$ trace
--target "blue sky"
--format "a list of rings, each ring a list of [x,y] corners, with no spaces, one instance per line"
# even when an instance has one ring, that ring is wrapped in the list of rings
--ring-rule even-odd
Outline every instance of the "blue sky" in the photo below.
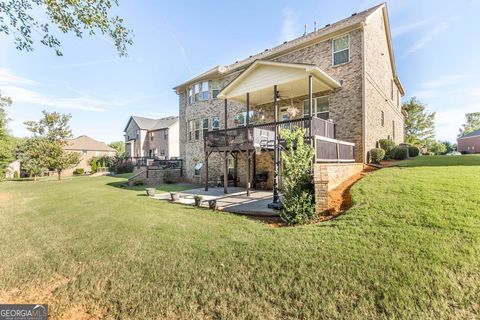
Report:
[[[12,39],[0,33],[0,92],[11,96],[15,102],[8,110],[11,132],[18,136],[28,135],[22,122],[39,118],[42,109],[72,114],[71,126],[75,135],[85,134],[107,142],[123,139],[123,129],[130,115],[159,117],[178,114],[178,99],[172,87],[218,64],[228,64],[301,35],[306,22],[312,30],[314,20],[320,26],[333,22],[379,3],[378,1],[249,1],[134,1],[120,0],[120,7],[115,11],[123,17],[136,36],[127,58],[119,58],[110,40],[102,36],[77,38],[72,35],[60,35],[64,57],[57,57],[53,50],[38,46],[32,54],[15,50]],[[465,113],[480,111],[480,60],[477,55],[480,50],[478,13],[480,9],[480,0],[450,1],[425,1],[399,0],[388,2],[389,12],[398,72],[407,92],[405,99],[415,95],[429,106],[429,110],[437,112],[437,138],[454,141]]]

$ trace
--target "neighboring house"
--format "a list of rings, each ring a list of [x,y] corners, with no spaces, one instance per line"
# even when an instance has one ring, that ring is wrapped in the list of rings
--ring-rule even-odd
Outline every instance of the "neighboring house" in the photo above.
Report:
[[[20,177],[21,169],[20,161],[19,160],[15,160],[8,165],[6,169],[6,177],[7,179],[11,179],[15,178],[15,172],[17,172],[18,176],[19,177]]]
[[[368,162],[368,150],[376,147],[378,140],[389,138],[398,143],[404,142],[404,115],[401,109],[401,97],[405,94],[396,70],[386,3],[382,4],[335,23],[229,65],[215,67],[173,88],[179,96],[180,138],[180,156],[184,159],[185,177],[197,182],[233,180],[234,185],[246,185],[246,181],[255,184],[267,176],[266,187],[272,187],[275,163],[281,161],[273,150],[275,132],[280,128],[304,128],[307,133],[307,139],[316,147],[316,162]]]
[[[73,174],[76,168],[83,168],[87,172],[91,170],[90,160],[94,157],[109,156],[113,156],[116,154],[116,150],[108,146],[103,142],[98,141],[91,138],[85,135],[83,135],[73,139],[68,139],[68,143],[64,148],[65,151],[71,152],[75,152],[79,153],[81,157],[78,165],[73,168],[66,170],[64,170],[62,174],[66,175]]]
[[[169,117],[158,119],[153,119],[135,116],[131,116],[124,130],[125,140],[125,147],[126,157],[142,157],[162,159],[170,159],[173,157],[179,157],[179,122],[178,117]]]
[[[458,152],[470,154],[471,153],[480,153],[480,129],[478,129],[457,139],[457,150]]]

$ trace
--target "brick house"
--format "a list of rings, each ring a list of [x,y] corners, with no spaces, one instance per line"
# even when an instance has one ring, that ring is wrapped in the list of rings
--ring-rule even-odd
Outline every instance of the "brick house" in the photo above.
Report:
[[[154,119],[135,116],[131,116],[124,130],[125,140],[125,147],[126,157],[135,158],[168,159],[179,156],[179,122],[178,117],[169,117],[158,119]]]
[[[275,166],[281,170],[281,160],[275,151],[281,142],[278,138],[279,128],[304,128],[308,140],[316,147],[316,163],[335,162],[368,162],[368,150],[376,147],[378,140],[389,138],[400,144],[404,138],[404,116],[401,110],[401,101],[404,91],[396,70],[386,3],[384,3],[277,46],[226,66],[217,66],[173,88],[179,97],[180,155],[184,160],[185,176],[195,182],[208,184],[220,180],[226,185],[230,183],[248,187],[247,181],[257,187],[271,188],[276,182]],[[259,177],[262,173],[267,180],[258,185]]]
[[[63,171],[63,175],[72,175],[76,168],[83,168],[87,172],[91,171],[90,160],[94,157],[109,156],[113,156],[116,154],[116,150],[110,147],[103,142],[95,140],[93,138],[83,135],[76,138],[68,139],[68,143],[64,148],[65,151],[70,152],[76,152],[80,154],[80,162],[75,168],[71,168]]]
[[[457,139],[457,151],[462,153],[463,154],[467,154],[480,153],[480,129],[478,129]]]

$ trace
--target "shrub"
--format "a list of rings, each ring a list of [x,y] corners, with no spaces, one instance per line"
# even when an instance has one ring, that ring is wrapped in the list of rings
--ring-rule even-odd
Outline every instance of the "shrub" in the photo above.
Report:
[[[293,193],[287,197],[286,196],[282,202],[282,209],[280,213],[280,218],[288,224],[304,224],[314,220],[317,216],[315,212],[315,206],[313,197],[308,191],[302,191],[298,193]]]
[[[379,142],[379,147],[385,151],[385,155],[384,157],[385,159],[389,159],[392,158],[392,151],[396,146],[394,141],[389,139],[380,139]]]
[[[281,129],[281,136],[285,139],[286,151],[282,152],[284,169],[282,172],[283,190],[283,195],[282,208],[280,216],[282,220],[289,224],[303,224],[314,220],[317,216],[314,203],[314,192],[313,177],[311,167],[311,162],[314,152],[313,148],[309,145],[305,143],[305,134],[303,130],[299,129],[293,131],[286,129]]]
[[[128,162],[123,162],[125,163],[120,163],[120,164],[116,166],[115,171],[118,174],[128,173],[132,173],[134,168],[133,164]]]
[[[370,156],[371,162],[376,163],[374,164],[379,164],[381,160],[383,160],[385,156],[386,152],[383,148],[375,148],[370,150]]]
[[[93,161],[91,167],[91,172],[94,173],[97,171],[97,162],[95,161]]]
[[[177,182],[177,178],[173,172],[171,171],[165,171],[163,178],[163,182],[167,184],[172,184]]]
[[[19,172],[15,170],[13,176],[14,179],[18,179],[19,177]]]
[[[409,156],[412,157],[417,157],[420,153],[420,149],[417,147],[412,145],[410,146],[409,147]]]
[[[74,170],[74,174],[77,175],[83,175],[84,173],[84,168],[77,168]]]
[[[398,160],[403,160],[407,159],[408,153],[408,146],[396,146],[392,152],[393,159]]]

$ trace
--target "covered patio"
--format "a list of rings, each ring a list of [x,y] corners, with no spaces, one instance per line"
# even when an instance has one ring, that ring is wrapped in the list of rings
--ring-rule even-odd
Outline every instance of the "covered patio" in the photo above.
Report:
[[[250,194],[248,197],[245,188],[231,187],[228,194],[223,193],[223,188],[211,188],[207,191],[203,188],[196,188],[179,192],[181,198],[173,203],[176,203],[193,206],[195,202],[194,198],[197,194],[203,197],[201,206],[208,208],[208,200],[217,200],[217,209],[223,211],[239,214],[261,217],[278,217],[278,211],[268,208],[268,205],[271,201],[271,192],[259,190],[250,190]],[[170,193],[165,193],[154,196],[155,199],[164,200],[170,200],[171,198]]]

